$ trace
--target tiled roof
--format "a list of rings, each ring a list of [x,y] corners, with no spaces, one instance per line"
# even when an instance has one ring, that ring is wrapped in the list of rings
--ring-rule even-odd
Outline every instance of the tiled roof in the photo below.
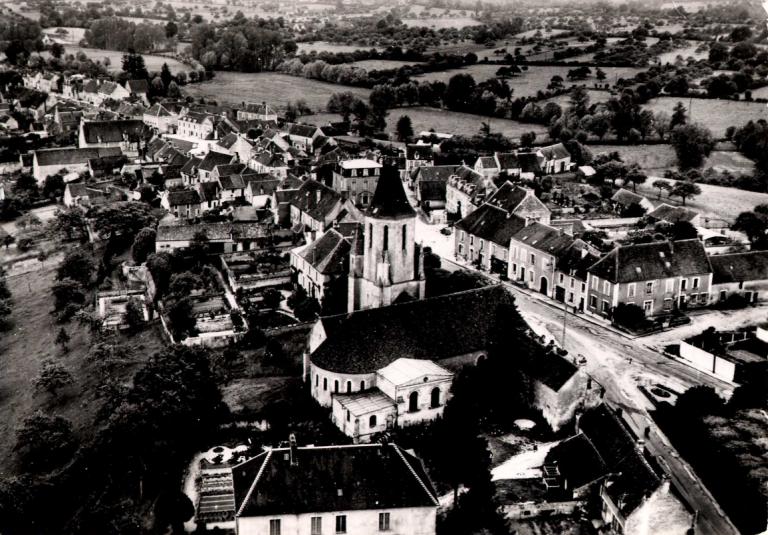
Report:
[[[234,157],[233,156],[213,151],[209,151],[205,156],[197,168],[204,171],[213,171],[216,166],[221,165],[226,165],[231,163]]]
[[[177,206],[199,204],[200,200],[199,194],[196,190],[193,189],[189,190],[184,190],[168,191],[168,201],[170,206]]]
[[[359,374],[372,373],[383,368],[399,357],[440,360],[486,349],[488,335],[494,324],[496,313],[502,305],[511,305],[515,301],[505,288],[497,285],[480,289],[356,312],[322,319],[328,337],[311,356],[312,363],[324,370],[342,373]]]
[[[218,199],[219,191],[219,186],[218,182],[210,181],[204,181],[206,182],[201,182],[196,185],[202,201],[205,202],[209,202]]]
[[[341,195],[334,190],[314,180],[308,180],[302,183],[298,191],[292,195],[291,203],[299,209],[317,220],[323,220],[336,206],[342,199]]]
[[[202,159],[195,157],[190,157],[184,164],[181,169],[181,173],[188,175],[196,174],[198,168]]]
[[[220,176],[218,180],[221,189],[226,189],[230,190],[239,189],[244,189],[246,185],[241,176],[236,174],[230,175]]]
[[[521,172],[526,173],[537,173],[541,171],[541,165],[540,167],[539,157],[536,153],[532,152],[527,152],[525,153],[521,152],[517,155],[518,157],[519,165]]]
[[[112,143],[121,142],[126,138],[131,141],[136,141],[140,139],[148,132],[145,124],[140,120],[127,119],[129,120],[101,121],[88,121],[82,124],[83,132],[86,142],[91,144],[102,143]]]
[[[768,251],[751,251],[747,252],[710,256],[710,260],[713,272],[713,283],[717,284],[747,281],[755,281],[768,280]]]
[[[490,241],[504,248],[508,248],[512,237],[520,230],[525,227],[525,220],[517,216],[511,215],[506,211],[489,204],[485,204],[456,223],[456,228],[464,231],[468,234],[476,236],[481,239]]]
[[[89,160],[102,157],[119,156],[123,153],[119,147],[109,147],[107,148],[66,148],[39,150],[34,152],[37,158],[38,165],[43,166],[77,164],[85,164]]]
[[[514,185],[507,180],[488,200],[487,202],[512,213],[529,194],[529,191],[524,188]],[[543,209],[547,208],[539,201]]]
[[[447,183],[443,181],[418,181],[419,197],[421,201],[445,201],[446,197]]]
[[[188,241],[193,239],[196,233],[200,232],[204,232],[210,241],[224,241],[242,239],[253,239],[266,237],[269,233],[264,225],[259,223],[243,222],[222,222],[220,223],[192,224],[193,225],[158,225],[156,241],[160,242],[167,241]]]
[[[611,198],[612,201],[621,205],[627,207],[633,204],[640,204],[644,199],[644,197],[635,193],[629,191],[621,187]]]
[[[622,246],[616,248],[590,268],[589,272],[600,278],[616,283],[624,283],[662,279],[681,276],[704,275],[712,272],[712,268],[702,242],[697,239],[691,239],[672,242],[668,241]]]
[[[562,143],[558,143],[553,145],[545,147],[540,147],[539,152],[548,160],[561,159],[565,159],[571,156],[569,152]]]
[[[418,167],[413,173],[414,179],[418,181],[440,181],[447,182],[459,166],[453,165],[441,165],[439,166],[430,166]]]
[[[684,221],[691,222],[698,214],[697,212],[681,207],[677,207],[666,204],[661,204],[648,214],[648,216],[657,220],[673,223],[679,221]]]
[[[500,169],[504,170],[511,169],[516,169],[520,167],[519,159],[516,152],[512,152],[510,153],[500,153],[496,155],[498,159]],[[494,165],[491,165],[487,167],[494,167]]]
[[[232,164],[217,165],[214,171],[219,177],[223,176],[242,173],[246,168],[246,166],[240,163],[230,163]]]
[[[129,80],[126,84],[126,88],[133,94],[146,94],[149,90],[149,86],[147,80],[141,79],[134,80]]]
[[[299,253],[302,258],[308,262],[319,272],[325,275],[332,275],[346,273],[349,260],[350,244],[336,229],[328,229],[321,237],[310,244]]]
[[[367,212],[370,216],[380,218],[392,218],[411,217],[415,216],[415,212],[407,198],[397,169],[390,167],[384,167],[381,172],[374,194]]]
[[[290,126],[288,133],[291,135],[310,138],[317,132],[318,128],[319,127],[312,125],[294,124]]]
[[[266,516],[292,514],[374,510],[437,506],[436,494],[420,461],[394,444],[372,444],[364,445],[295,448],[293,465],[289,448],[276,448],[234,467],[232,471],[238,517]]]
[[[557,258],[568,249],[573,242],[573,238],[555,228],[535,222],[523,228],[514,235],[512,239],[544,253],[549,254]]]

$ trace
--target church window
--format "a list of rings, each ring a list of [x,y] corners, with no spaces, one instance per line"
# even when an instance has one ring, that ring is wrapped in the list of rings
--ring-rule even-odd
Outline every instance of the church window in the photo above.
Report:
[[[407,229],[406,225],[402,225],[402,249],[404,250],[406,249],[407,237]]]
[[[315,384],[316,388],[319,384],[319,375],[316,374],[316,379]]]
[[[409,406],[408,411],[411,412],[416,412],[419,410],[418,407],[418,392],[412,392],[409,396]]]
[[[372,248],[373,240],[373,228],[372,224],[369,224],[368,235],[369,233],[369,249]]]
[[[346,389],[347,393],[351,393],[352,391],[352,385],[351,381],[347,381]]]
[[[334,391],[335,393],[339,393],[339,382],[340,381],[336,380],[334,382]]]
[[[323,390],[326,391],[327,391],[328,385],[327,378],[324,378],[323,381]]]
[[[363,391],[365,390],[365,381],[361,381],[360,386],[360,390]]]
[[[389,236],[388,227],[386,224],[383,229],[383,249],[384,251],[388,251],[388,246]]]
[[[374,428],[377,426],[377,416],[375,415],[371,415],[369,419],[369,428],[373,429]]]
[[[436,408],[440,406],[440,389],[436,387],[431,391],[431,408]]]

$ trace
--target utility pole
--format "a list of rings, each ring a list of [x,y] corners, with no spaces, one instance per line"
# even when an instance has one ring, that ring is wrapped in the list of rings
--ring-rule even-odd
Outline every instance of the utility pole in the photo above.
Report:
[[[563,322],[563,328],[562,332],[561,345],[564,350],[565,348],[566,334],[567,312],[567,304],[564,299],[563,303],[564,307]]]

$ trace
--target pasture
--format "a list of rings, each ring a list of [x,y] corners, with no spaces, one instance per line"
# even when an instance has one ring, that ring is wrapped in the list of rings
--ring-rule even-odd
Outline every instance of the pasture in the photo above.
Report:
[[[686,60],[688,57],[692,57],[698,60],[699,59],[708,58],[708,51],[697,51],[701,43],[693,42],[684,47],[660,54],[658,57],[661,64],[674,63],[679,55],[681,57]]]
[[[350,63],[349,65],[364,69],[367,71],[378,70],[397,69],[404,66],[418,64],[418,62],[412,62],[395,60],[375,59],[365,60]]]
[[[325,42],[326,41],[316,41],[312,42],[302,42],[298,43],[298,53],[308,53],[314,52],[318,53],[322,52],[337,53],[349,53],[361,50],[369,50],[377,47],[362,47],[354,45],[348,45]]]
[[[464,27],[481,25],[482,23],[479,21],[470,17],[462,16],[457,17],[447,17],[425,18],[406,18],[402,19],[403,25],[414,27],[425,27],[434,29],[455,28],[459,29]]]
[[[221,103],[238,104],[244,101],[259,102],[264,101],[275,107],[283,108],[290,102],[304,100],[311,109],[317,111],[324,111],[331,94],[347,91],[366,101],[371,90],[363,88],[349,87],[277,73],[243,73],[218,71],[214,79],[202,83],[190,84],[184,87],[184,93],[195,98],[204,97]]]
[[[644,107],[654,112],[663,111],[671,115],[673,108],[678,102],[682,102],[688,110],[692,122],[700,123],[710,129],[715,137],[724,138],[726,129],[730,126],[742,126],[750,120],[768,119],[768,110],[764,103],[726,100],[706,99],[695,99],[675,97],[659,97],[649,101]]]
[[[66,44],[75,45],[79,43],[84,38],[85,32],[85,28],[71,27],[53,27],[44,29],[43,33],[50,36],[53,41],[66,45]],[[63,30],[63,32],[59,32],[59,30]]]
[[[110,72],[117,73],[122,70],[122,58],[125,52],[109,50],[81,47],[77,45],[70,45],[64,44],[65,55],[71,54],[76,56],[79,52],[83,52],[87,57],[93,61],[98,61],[104,63],[109,63],[107,67]],[[148,54],[141,54],[144,58],[146,67],[149,72],[160,72],[163,63],[167,63],[172,73],[185,72],[189,71],[190,67],[175,59],[166,57]],[[42,56],[48,57],[49,52],[41,52]]]

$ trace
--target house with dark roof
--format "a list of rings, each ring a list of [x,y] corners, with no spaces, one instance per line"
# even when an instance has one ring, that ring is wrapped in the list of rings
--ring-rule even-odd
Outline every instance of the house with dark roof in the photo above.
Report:
[[[161,206],[177,217],[190,218],[200,215],[201,211],[200,203],[201,203],[200,195],[196,189],[178,189],[174,190],[166,190],[161,195]]]
[[[179,111],[178,107],[167,103],[156,103],[142,114],[142,119],[145,124],[160,133],[175,133],[176,131],[179,118]]]
[[[555,298],[555,286],[557,265],[560,260],[574,244],[575,240],[561,230],[540,223],[534,222],[520,230],[511,237],[509,248],[509,264],[508,277],[551,298]]]
[[[63,202],[65,206],[70,207],[78,206],[87,209],[94,206],[102,205],[126,200],[126,194],[117,187],[112,179],[107,181],[88,183],[68,183],[65,187],[63,198]]]
[[[226,253],[261,249],[270,245],[273,240],[273,235],[267,224],[256,222],[242,222],[234,221],[230,222],[192,224],[161,224],[157,227],[156,246],[157,251],[170,251],[187,248],[194,239],[196,234],[201,233],[205,234],[208,239],[208,245],[211,253]]]
[[[362,219],[360,212],[349,199],[345,199],[332,188],[313,180],[305,180],[292,195],[290,201],[290,224],[296,234],[303,234],[308,243],[314,241],[337,221],[344,219],[348,215],[357,220]]]
[[[250,160],[254,147],[254,143],[242,134],[234,133],[230,133],[218,140],[211,148],[212,150],[231,155],[237,156],[237,161],[246,163]]]
[[[244,193],[245,201],[255,208],[262,209],[269,209],[273,208],[273,196],[281,181],[280,178],[269,174],[256,173],[249,170],[243,172],[241,176],[246,185]]]
[[[347,280],[349,271],[350,253],[354,236],[345,236],[336,228],[331,228],[310,244],[292,250],[290,254],[290,265],[298,285],[305,289],[309,296],[317,299],[319,303],[323,304],[327,294],[335,292],[334,297],[342,297],[343,307],[338,312],[346,310]],[[355,224],[356,232],[363,231],[359,224]]]
[[[278,118],[277,112],[270,106],[265,101],[260,104],[254,103],[243,103],[242,107],[237,110],[237,121],[255,120],[269,122],[276,122]]]
[[[691,525],[691,514],[679,499],[671,492],[669,481],[653,456],[640,444],[638,439],[615,412],[605,404],[584,412],[577,421],[577,434],[553,447],[548,453],[544,465],[545,470],[553,474],[551,483],[575,499],[599,496],[601,504],[601,516],[605,525],[615,532],[630,535],[643,535],[659,533],[682,535],[688,533]]]
[[[733,295],[741,296],[749,303],[753,304],[768,301],[768,251],[750,251],[738,253],[709,256],[713,272],[712,287],[710,298],[711,303],[723,302]]]
[[[405,158],[404,177],[408,177],[416,169],[423,167],[428,167],[434,165],[434,153],[432,145],[421,143],[415,144],[407,144],[405,150]]]
[[[142,121],[129,119],[129,120],[95,121],[89,121],[83,120],[80,125],[78,141],[79,148],[102,148],[119,147],[124,155],[135,158],[143,148],[150,136],[149,130]]]
[[[310,154],[314,152],[314,145],[316,138],[323,136],[322,130],[318,127],[314,125],[300,124],[292,124],[288,126],[287,131],[288,137],[292,145],[305,153]]]
[[[446,190],[446,211],[459,219],[465,217],[480,206],[493,195],[497,188],[492,180],[466,166],[462,165],[456,168],[448,180]]]
[[[218,165],[219,166],[229,165],[235,163],[236,158],[234,156],[214,151],[209,151],[204,157],[197,166],[197,177],[195,182],[215,181],[218,177],[213,174]]]
[[[436,527],[437,495],[421,460],[394,444],[298,447],[293,438],[288,447],[270,449],[236,466],[231,469],[235,505],[234,528],[238,535],[257,534],[279,535],[284,534],[358,533],[391,532],[406,535],[434,535]]]
[[[121,156],[123,151],[118,147],[96,148],[71,148],[64,148],[48,149],[33,151],[32,166],[32,171],[39,184],[43,183],[46,177],[56,174],[63,170],[73,173],[82,173],[89,170],[89,162],[94,159]]]
[[[698,212],[683,207],[675,206],[663,203],[651,211],[647,214],[648,218],[655,222],[664,222],[672,224],[680,221],[684,221],[690,223],[695,226],[701,226],[703,221],[701,216]]]
[[[149,105],[148,95],[149,91],[149,85],[147,79],[136,79],[134,80],[128,80],[125,85],[125,89],[129,92],[130,96],[137,98],[147,105]]]
[[[272,152],[267,150],[252,153],[251,157],[248,161],[248,166],[258,173],[268,173],[280,177],[286,177],[290,168],[283,153]]]
[[[644,209],[646,214],[654,210],[653,204],[645,197],[623,188],[620,188],[611,198],[614,210],[619,213],[623,212],[633,205],[638,205]]]
[[[588,269],[588,313],[610,318],[613,310],[620,303],[630,303],[641,307],[648,317],[670,314],[676,309],[698,308],[708,304],[712,287],[713,269],[702,242],[697,239],[676,241],[667,241],[621,246],[617,247]]]
[[[581,239],[576,239],[567,250],[559,255],[555,269],[555,281],[554,298],[559,301],[578,310],[583,312],[586,306],[588,295],[587,289],[588,269],[600,259],[600,253]]]
[[[545,174],[553,174],[566,172],[571,169],[571,156],[569,152],[562,143],[558,143],[545,147],[541,147],[537,150],[537,154],[541,159],[540,166]]]
[[[222,120],[219,116],[203,112],[188,110],[177,118],[177,135],[200,140],[210,140],[216,138],[215,134],[216,126]]]

